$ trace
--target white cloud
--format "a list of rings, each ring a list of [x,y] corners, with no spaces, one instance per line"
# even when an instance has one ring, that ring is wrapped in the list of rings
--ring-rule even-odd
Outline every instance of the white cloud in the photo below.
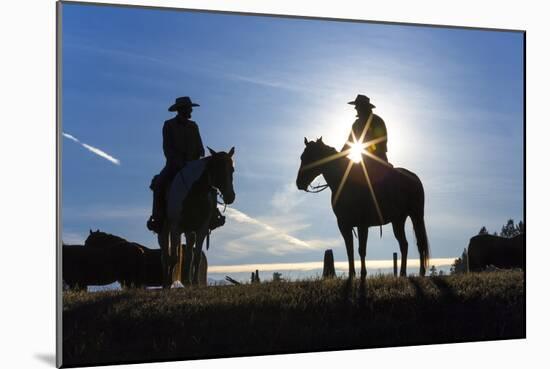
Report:
[[[244,256],[261,253],[280,256],[290,253],[297,253],[329,248],[337,245],[341,243],[341,239],[326,239],[322,240],[316,239],[304,240],[290,234],[284,225],[285,223],[275,216],[270,217],[270,223],[250,216],[234,208],[227,208],[226,213],[228,220],[228,224],[220,230],[219,236],[227,257]],[[294,217],[294,222],[290,222],[291,229],[303,229],[310,226],[306,224],[299,224],[299,220]],[[283,217],[288,221],[288,215]]]
[[[271,200],[271,204],[274,208],[276,210],[282,213],[288,213],[294,209],[306,199],[303,193],[299,192],[294,182],[290,182],[285,185],[282,190],[276,191]]]
[[[120,165],[120,160],[108,154],[102,150],[88,144],[82,142],[74,136],[67,133],[63,132],[63,136],[79,144],[86,149],[91,152],[107,160],[116,165]]]

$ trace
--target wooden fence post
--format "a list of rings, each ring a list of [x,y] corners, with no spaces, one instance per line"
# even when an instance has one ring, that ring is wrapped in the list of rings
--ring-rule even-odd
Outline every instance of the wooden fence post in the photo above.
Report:
[[[324,257],[323,274],[322,273],[323,278],[330,278],[335,277],[335,270],[333,253],[331,249],[329,249],[325,251]]]
[[[393,269],[394,277],[397,277],[397,254],[395,251],[393,254]]]

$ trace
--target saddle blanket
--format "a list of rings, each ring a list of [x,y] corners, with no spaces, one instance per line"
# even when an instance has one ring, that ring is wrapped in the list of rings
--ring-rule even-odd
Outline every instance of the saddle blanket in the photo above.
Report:
[[[168,192],[168,199],[167,214],[170,219],[178,219],[182,210],[182,204],[193,185],[202,175],[206,167],[206,160],[202,159],[187,162],[185,166],[177,173],[172,182]]]

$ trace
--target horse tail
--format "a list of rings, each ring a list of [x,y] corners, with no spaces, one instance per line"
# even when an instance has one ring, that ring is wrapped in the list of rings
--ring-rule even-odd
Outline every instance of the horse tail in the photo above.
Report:
[[[424,218],[424,190],[422,184],[418,178],[418,186],[416,196],[416,207],[411,214],[411,218],[414,230],[421,263],[421,267],[420,271],[421,275],[425,275],[426,270],[428,266],[430,257],[430,251]]]
[[[424,220],[424,216],[411,216],[412,221],[415,234],[417,242],[417,245],[421,261],[421,275],[424,275],[428,266],[430,257],[430,251],[428,239]]]

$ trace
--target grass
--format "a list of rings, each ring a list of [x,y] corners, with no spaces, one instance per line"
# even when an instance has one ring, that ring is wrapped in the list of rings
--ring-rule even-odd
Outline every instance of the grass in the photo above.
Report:
[[[65,366],[122,362],[136,362],[331,350],[518,338],[525,338],[525,301],[523,272],[515,271],[423,278],[396,278],[384,276],[369,277],[364,284],[357,280],[352,284],[340,279],[193,288],[174,290],[130,290],[93,293],[79,292],[63,292],[63,361]]]

